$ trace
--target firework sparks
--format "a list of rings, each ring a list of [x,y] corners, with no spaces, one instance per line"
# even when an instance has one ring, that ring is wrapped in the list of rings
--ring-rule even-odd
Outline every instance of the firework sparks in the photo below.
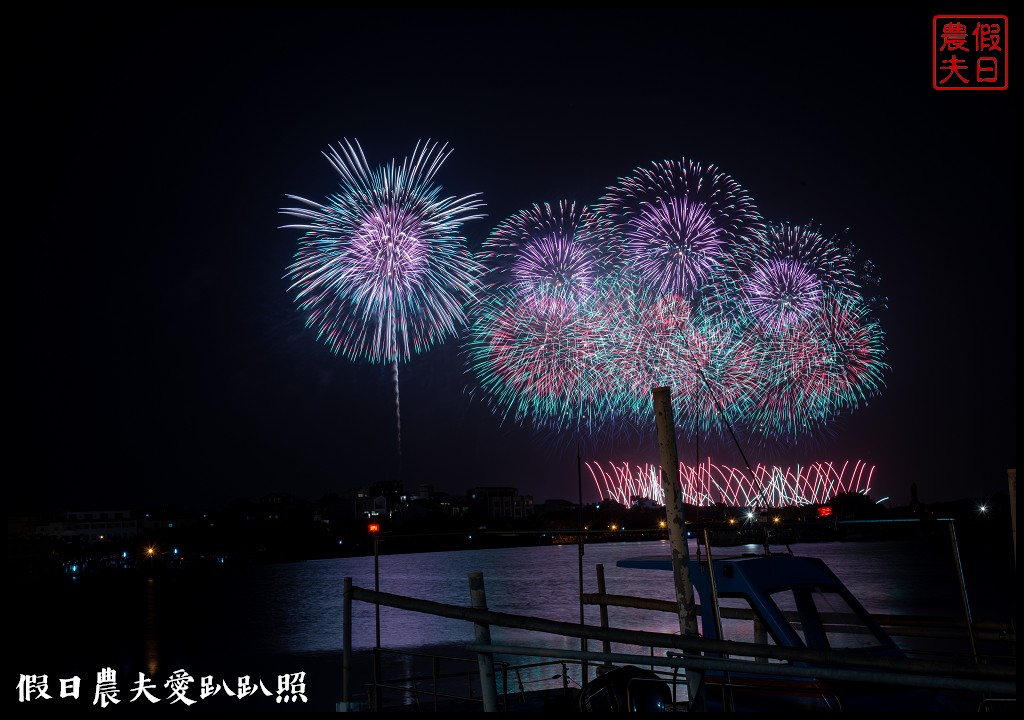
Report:
[[[841,415],[854,409],[881,392],[888,367],[884,361],[884,336],[878,322],[872,318],[865,303],[849,295],[829,293],[825,296],[816,311],[801,323],[761,344],[759,362],[764,380],[760,401],[748,416],[764,435],[778,437],[792,443],[816,433]]]
[[[743,277],[743,290],[750,310],[769,332],[782,332],[799,324],[819,310],[826,293],[855,295],[859,292],[854,264],[855,250],[826,235],[818,227],[793,225],[785,223],[770,223],[766,228],[753,234],[748,242],[738,249],[739,264]]]
[[[469,362],[496,411],[549,431],[618,432],[651,426],[651,388],[671,386],[680,405],[678,429],[691,437],[733,438],[738,428],[751,436],[794,443],[827,429],[836,418],[880,392],[884,370],[881,328],[867,310],[876,305],[877,280],[870,263],[857,264],[855,249],[814,227],[764,222],[748,194],[726,173],[686,160],[655,163],[618,180],[596,204],[585,209],[570,203],[536,205],[500,223],[484,244],[484,260],[490,267],[489,295],[471,329]],[[871,305],[859,295],[862,282],[872,289]]]
[[[604,390],[607,369],[602,367],[595,327],[586,315],[560,301],[548,299],[538,303],[521,295],[515,286],[509,285],[494,290],[481,306],[469,330],[465,350],[469,364],[497,412],[521,422],[528,421],[538,428],[563,429],[584,429],[606,416],[608,397]]]
[[[307,221],[283,227],[305,231],[287,275],[297,304],[319,336],[335,354],[378,362],[404,361],[453,335],[467,322],[465,307],[478,293],[482,266],[472,257],[460,232],[463,222],[483,216],[472,213],[483,206],[476,194],[460,198],[444,197],[433,178],[452,151],[433,142],[417,143],[411,157],[371,170],[358,143],[344,142],[325,154],[341,178],[341,189],[322,203],[288,195],[306,206],[301,208],[285,208],[281,212]]]
[[[639,168],[608,189],[597,205],[615,224],[624,238],[623,261],[630,270],[639,274],[653,291],[661,294],[678,293],[689,299],[708,282],[732,270],[732,246],[737,240],[761,229],[763,224],[753,200],[737,182],[713,165],[703,167],[696,162],[684,160],[655,163],[649,168]]]
[[[492,285],[512,284],[522,295],[536,305],[546,305],[549,311],[561,308],[576,309],[590,297],[596,279],[603,275],[610,261],[610,227],[603,217],[586,208],[564,200],[554,205],[549,203],[537,204],[501,222],[483,244],[482,251],[485,263],[492,268]]]
[[[434,178],[451,152],[446,145],[418,141],[410,157],[371,169],[358,142],[344,141],[324,154],[340,178],[340,189],[322,203],[288,194],[304,206],[280,210],[305,222],[282,227],[304,231],[296,254],[286,276],[306,323],[335,354],[391,365],[395,396],[399,457],[401,453],[401,421],[398,386],[398,364],[452,336],[468,321],[466,307],[478,295],[483,267],[472,257],[460,232],[463,222],[483,216],[474,213],[483,206],[478,194],[457,198],[443,196]]]
[[[841,463],[817,462],[793,468],[759,465],[750,472],[733,467],[715,464],[709,458],[697,467],[679,464],[683,502],[700,507],[709,507],[722,504],[734,507],[779,507],[829,503],[839,493],[870,493],[870,485],[875,468],[861,461]],[[647,499],[659,504],[665,504],[660,467],[649,464],[637,465],[589,462],[585,465],[600,496],[630,506],[640,499]]]

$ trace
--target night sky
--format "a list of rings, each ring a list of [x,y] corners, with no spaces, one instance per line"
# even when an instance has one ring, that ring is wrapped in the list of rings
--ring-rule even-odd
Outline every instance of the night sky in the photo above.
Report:
[[[1007,469],[1016,467],[1016,129],[1013,76],[1007,92],[940,92],[932,88],[932,15],[950,7],[914,9],[373,10],[275,9],[52,10],[15,28],[21,50],[9,59],[7,157],[10,337],[7,418],[9,508],[46,504],[130,507],[161,503],[208,507],[282,491],[307,500],[393,477],[396,415],[389,367],[336,357],[303,326],[284,278],[300,233],[283,229],[288,193],[321,201],[339,185],[322,153],[345,138],[359,141],[373,166],[405,157],[422,138],[445,142],[454,150],[436,179],[451,196],[481,192],[487,217],[463,226],[472,249],[502,220],[538,202],[595,202],[616,179],[655,161],[687,159],[717,166],[745,188],[767,220],[815,224],[852,242],[877,266],[889,307],[880,315],[890,368],[882,394],[799,449],[744,446],[752,465],[863,461],[876,467],[870,495],[907,505],[913,482],[923,503],[1007,493]],[[578,496],[577,447],[583,461],[658,463],[657,434],[610,443],[544,435],[496,416],[481,400],[454,339],[400,366],[402,481],[458,495],[473,485],[511,485],[538,501]],[[680,442],[679,453],[741,467],[736,447]],[[584,501],[597,500],[595,486],[584,476]]]

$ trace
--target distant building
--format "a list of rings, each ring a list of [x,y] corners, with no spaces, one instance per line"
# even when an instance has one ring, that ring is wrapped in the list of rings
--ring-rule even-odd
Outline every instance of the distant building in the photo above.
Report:
[[[435,492],[434,484],[420,484],[416,492],[408,497],[411,500],[428,500],[433,499]]]
[[[471,487],[467,493],[467,506],[470,514],[488,518],[506,518],[519,519],[534,515],[533,496],[521,496],[516,488],[503,486]]]
[[[579,509],[579,504],[577,503],[562,499],[549,499],[534,507],[537,514],[547,514],[565,512]]]
[[[92,543],[102,540],[120,540],[134,537],[139,534],[139,525],[131,510],[92,510],[90,511],[68,511],[63,518],[55,519],[38,527],[38,534],[43,536],[79,540]]]
[[[348,497],[344,497],[331,493],[320,500],[314,507],[313,522],[329,527],[341,527],[350,522],[363,519],[363,515],[359,508],[359,498],[354,495]]]
[[[462,517],[468,513],[468,509],[465,497],[463,496],[454,497],[445,492],[435,492],[432,497],[436,506],[446,515]]]

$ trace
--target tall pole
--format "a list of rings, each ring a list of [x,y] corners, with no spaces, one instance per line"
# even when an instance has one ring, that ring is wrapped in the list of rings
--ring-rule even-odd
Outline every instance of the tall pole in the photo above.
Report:
[[[377,712],[381,712],[382,698],[381,688],[382,678],[381,657],[382,653],[381,642],[380,607],[379,602],[375,602],[375,641],[373,670],[374,678],[374,690],[373,694],[374,708]],[[374,592],[380,592],[379,555],[379,537],[375,534],[374,539]]]
[[[662,487],[665,499],[666,519],[669,531],[672,564],[680,631],[684,637],[695,637],[699,635],[693,589],[689,575],[689,555],[685,532],[685,523],[681,498],[677,446],[670,387],[656,387],[652,391],[657,428],[661,468]],[[686,676],[690,710],[704,710],[702,687],[702,673],[686,667]]]

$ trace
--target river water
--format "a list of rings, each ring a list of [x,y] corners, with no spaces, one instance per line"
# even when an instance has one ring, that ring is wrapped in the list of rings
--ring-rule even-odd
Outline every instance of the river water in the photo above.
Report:
[[[479,550],[372,556],[262,565],[227,566],[210,572],[169,572],[25,584],[15,589],[11,612],[9,688],[17,711],[86,711],[94,708],[97,673],[106,667],[116,671],[121,703],[108,705],[106,711],[331,711],[342,696],[343,586],[346,576],[361,587],[463,606],[470,606],[469,573],[482,572],[488,609],[574,623],[580,620],[580,552],[578,544]],[[790,546],[794,554],[821,557],[872,613],[965,617],[958,567],[963,568],[970,612],[975,619],[1006,619],[1015,616],[1016,571],[1013,547],[960,543],[958,564],[948,536],[913,539],[801,543]],[[586,544],[582,556],[583,592],[597,592],[597,565],[603,565],[607,592],[669,600],[675,597],[671,573],[618,568],[617,560],[640,555],[670,554],[667,541]],[[389,649],[447,652],[474,640],[471,623],[380,607],[380,645]],[[678,633],[677,616],[611,607],[611,626]],[[377,644],[378,623],[375,606],[356,602],[353,608],[353,645],[358,654]],[[25,701],[19,694],[24,675],[48,676],[50,699],[38,697]],[[187,708],[165,684],[176,670],[195,679],[187,696],[196,701]],[[141,674],[153,680],[155,701],[133,697],[132,687]],[[80,697],[60,697],[60,679],[81,677]],[[515,644],[526,631],[492,628],[492,641]],[[711,548],[715,556],[762,551],[760,546]],[[204,676],[222,689],[215,695],[201,698],[200,686]],[[265,684],[255,694],[242,697],[238,682],[247,676],[252,685]],[[585,622],[599,625],[598,608],[585,607]],[[578,650],[579,640],[566,640],[568,646]],[[292,692],[301,679],[301,693]]]

